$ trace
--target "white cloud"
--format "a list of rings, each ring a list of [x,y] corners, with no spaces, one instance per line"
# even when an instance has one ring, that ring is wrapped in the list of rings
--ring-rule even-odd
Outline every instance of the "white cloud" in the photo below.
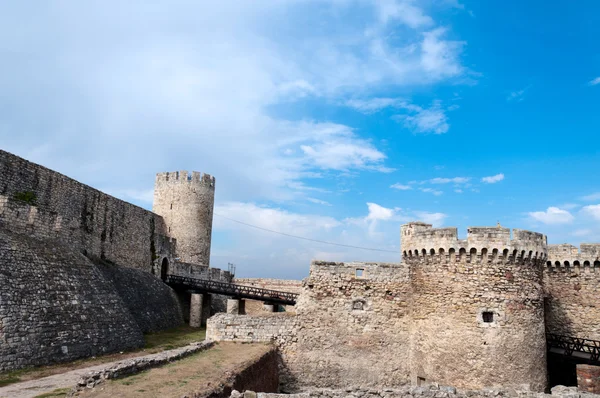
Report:
[[[391,219],[394,215],[394,209],[386,208],[375,203],[367,203],[369,214],[367,215],[366,220],[387,220]]]
[[[438,213],[422,212],[417,212],[415,213],[421,222],[422,221],[423,221],[427,223],[433,224],[434,227],[439,227],[443,225],[444,221],[447,217],[447,215],[446,214],[437,212]]]
[[[459,75],[463,72],[463,68],[458,61],[458,57],[462,50],[465,42],[447,41],[442,39],[447,30],[444,28],[438,28],[424,34],[424,38],[421,47],[423,53],[421,63],[422,67],[427,71],[438,78],[455,76]]]
[[[584,206],[581,211],[597,220],[600,220],[600,204],[596,205],[592,205]]]
[[[439,178],[434,178],[429,180],[430,183],[435,184],[444,184],[451,183],[460,184],[464,184],[470,181],[470,177],[463,177],[445,178],[441,178],[437,177]]]
[[[596,192],[596,193],[591,194],[581,197],[581,200],[588,201],[593,201],[600,200],[600,192]]]
[[[398,183],[396,183],[392,185],[389,187],[395,189],[400,190],[409,190],[413,189],[410,185],[406,185]]]
[[[426,133],[443,134],[447,132],[450,127],[447,116],[439,101],[434,101],[431,107],[427,109],[414,105],[410,107],[412,114],[406,115],[398,115],[394,116],[394,119],[403,123],[405,127],[411,130],[415,133]]]
[[[578,237],[585,237],[589,236],[593,234],[593,231],[590,229],[579,229],[572,232],[571,235]]]
[[[415,5],[416,1],[406,0],[402,1],[392,0],[379,0],[375,2],[378,7],[379,15],[380,19],[384,24],[393,19],[399,20],[401,22],[412,28],[417,28],[429,26],[434,23],[431,17],[427,16],[421,8]]]
[[[485,183],[492,184],[502,181],[505,177],[504,174],[501,173],[493,176],[491,176],[484,177],[480,180]]]
[[[443,191],[438,190],[431,188],[420,188],[421,191],[426,193],[430,193],[436,196],[439,196],[443,194]]]
[[[589,85],[593,85],[592,86],[600,84],[600,77],[597,77],[593,79],[589,82]]]
[[[463,190],[461,189],[455,189],[454,192],[459,193],[463,193]]]
[[[307,200],[313,203],[328,206],[332,206],[332,204],[326,201],[314,198],[308,197]]]
[[[573,222],[574,218],[572,214],[566,210],[561,209],[556,207],[549,207],[546,211],[530,212],[528,214],[531,218],[537,221],[541,222],[545,224],[565,224]]]
[[[407,102],[404,100],[396,98],[382,98],[374,97],[376,98],[364,99],[353,99],[347,100],[344,104],[347,106],[366,114],[370,114],[375,113],[385,108],[390,107],[397,108],[401,108],[407,105]]]
[[[524,100],[524,95],[526,91],[526,89],[521,89],[523,90],[514,91],[509,93],[506,99],[508,101],[515,101],[519,102]]]

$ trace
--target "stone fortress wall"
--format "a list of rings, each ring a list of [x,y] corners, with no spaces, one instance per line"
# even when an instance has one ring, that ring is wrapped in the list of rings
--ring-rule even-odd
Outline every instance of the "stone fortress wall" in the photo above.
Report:
[[[553,284],[547,278],[555,278],[569,285],[572,292],[578,292],[571,284],[575,277],[562,270],[549,276],[547,262],[554,261],[555,246],[549,247],[545,236],[538,233],[500,227],[470,227],[466,239],[459,239],[457,228],[433,228],[429,224],[414,222],[401,227],[403,262],[398,264],[340,263],[312,261],[309,278],[304,280],[295,315],[273,314],[260,316],[218,315],[208,320],[207,336],[216,340],[251,341],[274,341],[282,352],[282,390],[286,392],[308,391],[317,388],[393,388],[407,384],[445,384],[467,389],[498,387],[522,390],[543,391],[547,383],[545,333],[555,327],[547,311],[548,301],[554,299]],[[588,307],[571,306],[572,318],[581,317],[583,312],[595,313],[596,284],[592,282],[594,268],[590,268]],[[594,338],[590,330],[596,323],[588,319],[588,330],[571,328],[571,332],[582,331],[577,337]],[[585,253],[594,253],[591,245],[586,245]]]
[[[0,222],[10,226],[11,230],[18,230],[32,236],[58,239],[88,255],[150,272],[158,256],[172,257],[174,243],[167,236],[167,228],[162,218],[151,212],[113,197],[61,174],[1,150],[0,151]]]
[[[210,257],[211,238],[215,185],[215,178],[207,174],[202,174],[198,172],[177,171],[173,172],[158,173],[156,177],[153,206],[153,212],[161,216],[164,220],[169,236],[177,236],[177,251],[178,257],[181,261],[190,263],[208,265]]]
[[[189,294],[175,292],[158,278],[163,269],[172,274],[231,282],[232,276],[227,272],[208,267],[206,241],[193,254],[189,245],[186,254],[190,259],[202,252],[203,264],[180,263],[177,242],[162,216],[115,198],[49,169],[0,150],[0,371],[64,361],[144,346],[143,333],[178,326],[184,322],[183,311],[189,310]],[[208,185],[214,192],[214,178],[192,173],[190,184]],[[206,316],[224,306],[224,300],[214,294],[206,309]],[[212,199],[206,203],[211,209],[203,212],[212,216]],[[210,231],[210,225],[205,218],[200,217],[206,228]],[[174,221],[170,219],[172,230]]]
[[[313,261],[310,267],[309,277],[304,280],[295,315],[283,313],[258,316],[218,314],[207,321],[207,337],[216,340],[243,341],[274,341],[280,348],[282,359],[281,387],[283,391],[292,392],[318,387],[340,388],[379,385],[391,386],[409,383],[408,353],[409,329],[409,286],[407,269],[399,264],[371,263],[342,263]]]
[[[468,389],[488,387],[528,388],[538,392],[546,387],[546,367],[539,364],[545,360],[544,297],[542,286],[542,268],[546,258],[546,237],[541,234],[519,230],[513,230],[513,240],[509,228],[469,228],[467,238],[459,241],[456,228],[437,229],[425,223],[409,223],[401,227],[402,247],[405,262],[410,269],[411,297],[410,353],[411,375],[414,384],[432,382]]]
[[[600,295],[600,244],[581,244],[579,248],[569,244],[549,245],[547,262],[544,268],[544,286],[547,291],[546,308],[546,327],[549,333],[572,336],[596,340],[600,340],[600,304],[597,299]]]

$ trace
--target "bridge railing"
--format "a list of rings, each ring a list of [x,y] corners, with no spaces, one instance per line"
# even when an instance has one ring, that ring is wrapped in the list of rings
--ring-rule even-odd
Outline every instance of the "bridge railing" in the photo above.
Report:
[[[549,349],[554,348],[563,349],[566,356],[571,356],[576,352],[588,354],[590,356],[589,361],[596,362],[600,361],[600,341],[580,338],[569,336],[547,333],[546,338],[547,348]]]
[[[248,286],[234,284],[211,280],[193,278],[174,275],[167,275],[166,281],[169,285],[210,293],[222,294],[235,297],[252,299],[270,302],[274,304],[295,305],[299,294],[272,290]]]

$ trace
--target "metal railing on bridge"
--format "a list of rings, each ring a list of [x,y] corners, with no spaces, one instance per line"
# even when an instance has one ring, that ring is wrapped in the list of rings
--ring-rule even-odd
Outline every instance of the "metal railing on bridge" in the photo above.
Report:
[[[174,275],[167,275],[165,282],[173,287],[184,288],[188,290],[192,290],[204,293],[212,293],[225,295],[234,297],[258,300],[275,304],[290,305],[295,305],[299,294],[240,285],[210,280],[193,278]]]
[[[590,362],[600,362],[600,341],[555,334],[546,334],[547,349],[551,352],[571,357],[576,357],[587,360]]]

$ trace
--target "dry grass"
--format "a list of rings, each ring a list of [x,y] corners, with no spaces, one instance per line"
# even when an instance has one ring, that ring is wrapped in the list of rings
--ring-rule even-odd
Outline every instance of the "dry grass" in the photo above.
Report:
[[[4,373],[0,373],[0,387],[19,382],[37,379],[74,370],[101,364],[159,352],[183,346],[193,342],[201,341],[205,339],[205,329],[192,328],[186,325],[180,327],[158,332],[146,334],[145,339],[146,343],[143,349],[128,352],[111,354],[79,360],[67,363],[38,367],[27,368]]]
[[[210,349],[159,368],[151,369],[122,379],[112,380],[102,384],[94,389],[83,391],[80,396],[88,398],[100,398],[121,397],[126,398],[177,397],[194,394],[205,394],[227,381],[228,376],[246,367],[249,362],[258,358],[270,349],[270,345],[262,344],[220,343]]]

